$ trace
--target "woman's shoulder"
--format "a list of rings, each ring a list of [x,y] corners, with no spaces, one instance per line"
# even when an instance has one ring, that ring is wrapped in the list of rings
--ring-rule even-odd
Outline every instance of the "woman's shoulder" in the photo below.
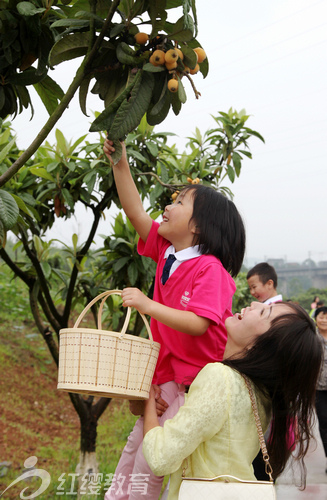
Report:
[[[193,383],[198,383],[203,384],[204,381],[209,384],[216,383],[222,383],[226,384],[228,380],[231,384],[242,382],[242,377],[237,371],[226,365],[221,362],[216,362],[212,363],[209,363],[201,369]]]

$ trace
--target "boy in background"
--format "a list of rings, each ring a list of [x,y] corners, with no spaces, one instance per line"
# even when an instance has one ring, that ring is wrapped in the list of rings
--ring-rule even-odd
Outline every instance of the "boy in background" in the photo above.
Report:
[[[256,265],[248,271],[247,278],[248,284],[250,291],[251,295],[257,300],[262,303],[269,304],[274,302],[278,302],[283,300],[282,295],[277,293],[277,274],[274,267],[265,262],[263,262]]]

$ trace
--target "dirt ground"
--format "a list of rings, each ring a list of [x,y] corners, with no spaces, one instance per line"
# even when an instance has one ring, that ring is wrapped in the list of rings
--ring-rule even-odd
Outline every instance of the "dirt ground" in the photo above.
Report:
[[[68,444],[78,447],[79,433],[79,419],[70,402],[68,394],[56,390],[57,383],[56,372],[49,367],[49,373],[36,374],[32,358],[28,364],[25,358],[23,366],[17,363],[10,369],[2,370],[0,382],[0,462],[7,461],[12,463],[11,468],[20,469],[24,467],[24,461],[30,456],[34,455],[38,456],[41,450],[47,447],[51,447],[54,441],[63,439]]]

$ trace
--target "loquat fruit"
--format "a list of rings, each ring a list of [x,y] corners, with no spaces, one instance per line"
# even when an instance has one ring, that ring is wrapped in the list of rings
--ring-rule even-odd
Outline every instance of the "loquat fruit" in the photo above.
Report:
[[[191,184],[193,181],[193,179],[189,177],[187,178],[187,182]]]
[[[192,184],[199,184],[200,180],[199,178],[196,178],[192,180]]]
[[[174,192],[171,196],[171,198],[174,202],[177,197],[179,193],[177,190],[176,192]]]
[[[152,65],[157,66],[165,64],[165,52],[161,50],[155,50],[151,56],[149,60]]]
[[[178,48],[173,49],[178,53],[178,57],[182,60],[184,59],[184,55],[182,51]]]
[[[140,32],[136,34],[135,34],[134,38],[135,38],[136,43],[141,45],[145,45],[149,39],[149,37],[146,33]]]
[[[195,68],[194,69],[190,69],[190,71],[189,71],[191,75],[193,75],[197,73],[198,73],[198,72],[200,69],[199,64],[196,64]]]
[[[190,72],[190,68],[186,66],[184,66],[184,73],[189,74]]]
[[[178,80],[171,78],[168,82],[168,84],[167,85],[170,92],[174,93],[178,91]]]
[[[168,63],[177,62],[179,55],[176,49],[169,49],[165,54],[165,62]]]
[[[207,57],[205,51],[200,47],[196,48],[195,47],[194,51],[197,55],[198,59],[198,63],[202,63],[206,58]]]
[[[167,69],[168,70],[172,70],[176,68],[177,66],[177,61],[173,61],[172,63],[167,63],[166,61],[165,65]]]

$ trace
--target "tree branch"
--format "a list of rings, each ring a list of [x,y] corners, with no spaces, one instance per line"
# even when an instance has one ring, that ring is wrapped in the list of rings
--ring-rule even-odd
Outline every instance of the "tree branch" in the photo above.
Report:
[[[14,272],[15,276],[19,277],[29,288],[32,288],[35,282],[35,279],[30,277],[17,266],[11,259],[3,247],[0,250],[0,256],[12,271]]]
[[[38,279],[41,288],[50,310],[55,319],[60,323],[61,317],[54,305],[48,286],[41,267],[40,263],[35,255],[29,247],[28,242],[24,233],[22,233],[22,242],[26,253],[33,265],[35,269]]]
[[[172,190],[173,191],[179,188],[181,188],[185,187],[186,184],[185,183],[181,184],[169,184],[163,183],[156,173],[148,172],[142,172],[144,173],[139,173],[136,175],[148,175],[153,177],[164,187],[166,187]]]
[[[39,288],[36,282],[35,285],[30,291],[30,305],[36,326],[44,339],[52,356],[52,357],[58,367],[59,359],[59,352],[57,344],[55,343],[50,330],[43,324],[38,305],[38,300],[37,298],[39,294]]]
[[[0,176],[0,187],[1,187],[18,172],[18,171],[31,157],[44,141],[70,103],[81,84],[94,57],[96,56],[101,43],[106,33],[115,12],[121,0],[114,0],[110,7],[108,14],[101,31],[89,53],[85,57],[81,65],[78,69],[74,78],[66,93],[57,107],[30,145],[22,154],[8,169],[5,173]]]

